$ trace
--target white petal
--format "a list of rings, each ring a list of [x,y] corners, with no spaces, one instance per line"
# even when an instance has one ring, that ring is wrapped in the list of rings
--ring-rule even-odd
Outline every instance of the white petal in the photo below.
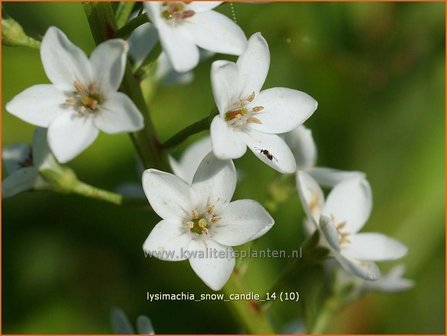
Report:
[[[297,171],[296,178],[297,188],[300,199],[307,216],[310,220],[311,218],[314,226],[318,226],[321,211],[324,205],[324,196],[323,192],[318,184],[310,175],[303,171]]]
[[[117,91],[121,83],[125,71],[128,47],[127,42],[120,39],[111,39],[113,40],[108,40],[102,43],[95,48],[90,57],[90,62],[93,74],[93,80],[100,92],[105,93],[112,91]]]
[[[376,291],[384,293],[391,293],[404,291],[409,289],[414,286],[414,281],[407,279],[403,278],[403,274],[405,273],[405,267],[402,263],[392,268],[387,274],[383,276],[379,279],[375,281],[365,281],[363,285],[367,290],[372,291]]]
[[[335,254],[335,257],[339,262],[345,271],[367,280],[375,280],[379,279],[381,275],[380,271],[378,267],[374,262],[359,260],[351,259],[343,256],[339,254]]]
[[[161,53],[157,60],[157,64],[156,68],[155,77],[159,80],[161,85],[175,85],[186,84],[190,82],[194,79],[194,74],[192,71],[186,72],[181,73],[176,71],[175,70],[167,57],[166,52],[161,52]]]
[[[191,70],[196,67],[199,61],[199,52],[198,48],[182,28],[181,26],[173,26],[163,23],[157,26],[162,47],[174,69],[178,72],[185,72]]]
[[[2,156],[6,172],[10,175],[18,170],[22,168],[21,163],[28,159],[32,152],[31,146],[24,144],[14,144],[3,148],[2,152]]]
[[[194,1],[186,5],[187,10],[193,10],[198,13],[203,12],[209,11],[218,6],[223,2],[221,1]]]
[[[259,159],[276,170],[282,173],[294,173],[296,170],[296,163],[292,153],[283,139],[277,135],[263,133],[255,131],[251,131],[240,134],[248,146]],[[268,155],[264,152],[268,150]]]
[[[232,161],[230,160],[220,160],[216,158],[212,152],[211,152],[202,160],[193,178],[192,188],[195,198],[195,207],[213,205],[216,211],[224,209],[231,200],[235,190],[237,181],[236,170]]]
[[[186,224],[185,224],[178,220],[169,219],[171,220],[161,220],[152,230],[143,245],[143,249],[147,256],[148,255],[162,260],[173,261],[178,261],[187,259],[185,253],[191,240],[190,236],[186,231]]]
[[[162,2],[160,1],[145,1],[147,2],[143,2],[143,5],[146,10],[150,22],[157,26],[161,23],[162,23],[163,20],[161,16],[161,10]]]
[[[329,217],[333,216],[338,224],[346,221],[345,229],[347,233],[356,233],[364,226],[370,214],[372,207],[372,193],[368,182],[365,179],[356,178],[344,181],[339,184],[329,193],[322,213]]]
[[[213,152],[215,156],[221,159],[234,159],[242,157],[245,154],[247,146],[246,145],[239,135],[240,133],[236,131],[231,127],[223,120],[221,116],[216,116],[213,120],[210,127],[210,131],[212,143]]]
[[[323,215],[320,218],[319,225],[324,237],[328,243],[331,248],[338,252],[341,248],[339,242],[339,236],[333,221],[328,217],[327,217]]]
[[[64,105],[67,98],[61,90],[50,84],[43,84],[39,85],[35,85],[25,90],[13,98],[6,106],[7,111],[25,121],[34,125],[47,128],[54,119],[68,111],[67,106]]]
[[[2,198],[8,198],[25,191],[30,190],[33,188],[36,181],[38,175],[35,167],[26,167],[18,170],[14,172],[2,181]]]
[[[312,135],[312,131],[303,126],[299,126],[290,132],[284,135],[285,140],[294,155],[298,169],[307,170],[311,168],[316,164],[317,158],[317,149]]]
[[[212,229],[212,238],[223,245],[232,246],[240,245],[257,238],[268,231],[274,224],[274,220],[268,212],[257,202],[253,200],[238,200],[230,203],[223,211],[220,215],[222,218]]]
[[[351,242],[343,247],[343,254],[351,258],[373,261],[396,260],[406,255],[407,249],[403,244],[396,240],[379,233],[360,233],[348,237]]]
[[[214,11],[209,11],[201,13],[197,13],[191,17],[185,20],[183,28],[186,30],[196,45],[204,49],[219,53],[234,55],[240,55],[245,49],[247,42],[245,35],[241,28],[229,18],[222,14]]]
[[[189,260],[192,268],[197,275],[204,281],[207,286],[216,291],[220,290],[225,284],[229,278],[235,266],[235,260],[232,255],[232,248],[221,245],[208,238],[207,240],[194,240],[189,244],[188,251],[192,254]]]
[[[112,134],[126,132],[134,132],[143,128],[144,124],[143,117],[138,109],[128,96],[120,92],[115,92],[110,95],[101,107],[99,112],[95,115],[94,122],[97,127],[104,132]]]
[[[171,167],[173,170],[174,174],[181,178],[188,183],[192,183],[194,175],[202,160],[210,153],[212,149],[211,142],[211,138],[207,136],[195,142],[185,150],[178,162],[170,156],[168,157]]]
[[[235,63],[228,61],[216,61],[212,63],[211,74],[211,81],[214,99],[217,107],[222,117],[231,109],[233,104],[239,99],[239,88],[237,79],[238,77],[238,69]]]
[[[33,152],[33,165],[37,168],[43,165],[45,161],[50,160],[51,153],[47,141],[47,130],[43,128],[36,128],[33,137],[32,154]]]
[[[163,219],[172,219],[177,220],[183,218],[187,218],[191,215],[192,209],[190,194],[190,186],[181,179],[171,174],[154,169],[149,169],[143,172],[143,188],[151,206],[156,213]]]
[[[64,163],[74,158],[90,145],[96,138],[99,132],[95,126],[91,117],[86,117],[73,113],[71,114],[67,113],[58,117],[49,125],[47,137],[48,143],[51,150],[59,162]]]
[[[87,86],[91,80],[91,73],[90,64],[87,57],[83,51],[72,43],[62,31],[55,27],[50,27],[44,35],[40,49],[42,62],[47,76],[54,85],[60,89],[68,91],[73,91],[73,85],[76,80]]]
[[[268,71],[270,63],[270,54],[267,42],[260,33],[256,33],[249,38],[247,46],[245,50],[238,59],[237,64],[239,72],[239,81],[241,96],[240,98],[246,98],[255,92],[256,96],[260,91],[265,81]]]
[[[264,109],[256,114],[256,118],[262,123],[253,123],[249,124],[251,128],[257,130],[268,133],[283,133],[291,131],[299,126],[310,117],[317,107],[317,102],[311,97],[305,93],[300,91],[286,88],[272,88],[260,92],[253,102],[253,106],[262,106]]]
[[[344,171],[330,168],[322,167],[313,167],[308,171],[321,186],[331,188],[335,187],[338,184],[346,180],[354,178],[361,178],[365,179],[366,175],[362,172],[358,171]]]
[[[133,31],[128,40],[129,50],[129,55],[132,59],[136,67],[140,66],[149,54],[154,47],[158,40],[158,35],[156,27],[151,23],[147,22],[138,27]]]

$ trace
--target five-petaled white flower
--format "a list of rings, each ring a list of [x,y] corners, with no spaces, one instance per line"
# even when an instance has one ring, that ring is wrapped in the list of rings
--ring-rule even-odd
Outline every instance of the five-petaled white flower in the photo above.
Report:
[[[327,246],[345,270],[365,279],[374,280],[380,278],[380,272],[374,261],[394,260],[403,257],[407,252],[407,248],[401,243],[380,233],[358,233],[365,224],[370,214],[372,207],[372,194],[369,184],[365,178],[353,178],[337,184],[330,192],[325,200],[322,190],[314,179],[304,171],[297,173],[297,186],[303,206],[308,216],[322,233]]]
[[[47,76],[53,84],[45,84],[32,86],[18,95],[5,106],[8,111],[18,117],[32,124],[42,127],[48,128],[48,141],[51,151],[60,162],[65,162],[71,160],[91,144],[96,138],[100,130],[113,134],[123,132],[132,132],[143,128],[143,118],[134,103],[124,94],[117,91],[122,80],[125,68],[128,47],[125,41],[118,39],[109,40],[101,44],[94,50],[89,60],[82,50],[71,43],[63,32],[54,27],[50,27],[43,38],[41,48],[41,59]]]
[[[59,169],[59,165],[51,154],[46,141],[46,130],[41,128],[36,128],[33,137],[33,142],[32,147],[25,144],[17,144],[5,147],[2,152],[5,169],[8,175],[2,182],[2,198],[6,198],[11,197],[22,192],[36,189],[46,189],[50,185],[39,174],[39,169]]]
[[[278,134],[288,132],[297,127],[310,117],[317,107],[317,102],[307,94],[299,91],[286,88],[272,88],[261,91],[269,69],[270,57],[267,43],[259,32],[249,38],[246,50],[238,59],[236,63],[228,61],[217,61],[212,64],[211,78],[214,97],[219,113],[213,120],[211,126],[211,135],[214,154],[220,159],[239,158],[245,154],[247,146],[265,163],[282,173],[295,173],[296,165],[292,152],[285,142]]]
[[[361,178],[365,178],[365,173],[358,171],[344,171],[336,169],[324,167],[316,167],[317,157],[317,150],[315,142],[312,135],[312,131],[304,126],[302,125],[283,135],[284,139],[291,149],[296,161],[297,169],[305,171],[311,175],[316,180],[320,186],[332,188],[333,187],[344,180],[356,177]]]
[[[236,187],[236,172],[232,160],[219,160],[211,153],[201,161],[191,184],[174,175],[153,169],[146,170],[143,175],[143,187],[147,197],[153,209],[163,220],[156,225],[149,235],[143,246],[145,253],[163,260],[177,261],[189,259],[190,265],[200,278],[213,290],[220,290],[228,279],[235,265],[235,260],[231,246],[237,246],[259,237],[273,226],[274,220],[260,204],[252,200],[239,200],[230,202]]]
[[[199,47],[214,52],[235,55],[239,55],[243,52],[247,41],[245,35],[239,26],[230,19],[212,9],[218,6],[222,2],[210,2],[206,1],[188,2],[174,1],[168,2],[152,1],[144,3],[149,18],[158,31],[161,44],[169,60],[176,71],[181,72],[185,72],[194,68],[199,62]]]

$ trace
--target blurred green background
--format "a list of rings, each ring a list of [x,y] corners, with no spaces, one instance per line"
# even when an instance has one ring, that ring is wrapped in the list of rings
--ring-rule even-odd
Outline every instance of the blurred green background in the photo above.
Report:
[[[445,319],[444,132],[445,88],[444,3],[285,3],[251,4],[233,3],[237,21],[248,36],[260,30],[271,47],[271,66],[265,87],[285,86],[305,91],[317,99],[320,107],[306,124],[312,129],[319,151],[318,165],[365,171],[374,191],[374,210],[364,231],[380,231],[399,239],[409,247],[409,255],[402,261],[408,266],[406,275],[417,283],[413,289],[404,293],[388,295],[370,294],[346,309],[331,322],[328,332],[371,333],[444,333]],[[142,244],[158,218],[148,210],[119,207],[75,196],[38,192],[25,194],[3,201],[3,303],[3,333],[110,333],[109,313],[112,306],[120,306],[134,322],[139,313],[151,317],[156,333],[238,333],[240,329],[224,302],[145,302],[146,292],[210,292],[193,272],[187,262],[171,263],[143,257]],[[190,85],[159,88],[150,106],[160,138],[164,140],[185,126],[208,114],[213,105],[209,76],[211,60],[234,57],[217,56],[195,69],[196,78]],[[93,145],[69,164],[83,181],[112,190],[124,182],[139,182],[132,145],[127,135],[110,136],[102,134]],[[41,37],[51,24],[61,28],[76,45],[91,53],[94,44],[80,3],[3,3],[4,9],[19,22],[31,36]],[[47,82],[37,50],[3,47],[3,105],[24,89],[34,84]],[[276,226],[256,244],[256,248],[296,249],[304,238],[301,222],[303,214],[296,195],[274,212]],[[239,182],[235,198],[251,198],[263,202],[267,199],[269,184],[277,175],[250,154],[235,162],[244,178]],[[252,260],[247,273],[248,288],[261,292],[267,289],[288,260]],[[4,146],[19,142],[30,143],[34,127],[10,115],[3,109],[2,137]],[[271,306],[272,318],[279,331],[286,323],[300,318],[302,303],[278,303]],[[232,17],[230,4],[223,4],[218,10]],[[298,283],[288,283],[289,288],[300,288]]]

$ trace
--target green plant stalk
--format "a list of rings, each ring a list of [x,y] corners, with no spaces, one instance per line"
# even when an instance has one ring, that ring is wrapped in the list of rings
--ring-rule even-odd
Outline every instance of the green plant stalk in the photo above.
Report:
[[[117,26],[120,28],[124,26],[127,22],[130,15],[135,4],[136,3],[132,2],[124,1],[125,2],[120,2],[117,8],[116,13],[116,18]]]
[[[138,82],[133,75],[128,62],[121,87],[121,90],[128,95],[142,113],[144,120],[144,128],[138,132],[130,133],[131,138],[136,150],[142,161],[145,168],[155,167],[164,170],[169,170],[166,153],[162,149],[157,136],[142,92]],[[115,19],[115,15],[109,2],[83,2],[83,7],[89,23],[94,40],[98,44],[108,39],[116,37],[117,25]]]
[[[217,113],[217,109],[213,109],[210,114],[206,117],[188,126],[182,130],[177,133],[162,144],[163,149],[170,149],[174,148],[182,143],[189,137],[193,135],[203,131],[208,130],[212,121],[214,117]]]
[[[39,169],[39,176],[47,183],[39,189],[42,190],[48,190],[65,194],[76,194],[82,196],[99,200],[118,205],[141,206],[147,206],[148,204],[146,199],[124,197],[123,195],[95,187],[87,184],[79,180],[73,170],[67,167],[59,166],[50,168],[48,167]]]
[[[75,184],[71,192],[88,198],[91,198],[107,202],[118,205],[123,205],[124,201],[124,197],[122,195],[101,189],[92,186],[79,181],[79,182]]]
[[[312,328],[307,332],[310,334],[321,334],[325,332],[327,326],[331,320],[334,315],[341,309],[342,305],[338,297],[334,296],[327,300],[318,314],[314,324]]]
[[[137,28],[145,23],[149,22],[149,20],[146,14],[144,13],[143,13],[134,18],[115,32],[115,37],[120,38],[126,38]]]
[[[228,303],[231,307],[231,311],[245,329],[245,332],[249,334],[275,334],[270,322],[258,302],[252,301],[241,301],[229,300]],[[223,290],[227,297],[227,300],[230,294],[239,293],[244,293],[248,292],[244,288],[240,277],[236,268],[230,278],[224,287]]]
[[[2,18],[2,44],[7,46],[20,47],[27,47],[35,49],[40,49],[40,42],[28,36],[23,30],[20,24],[10,17],[6,15],[6,17]]]

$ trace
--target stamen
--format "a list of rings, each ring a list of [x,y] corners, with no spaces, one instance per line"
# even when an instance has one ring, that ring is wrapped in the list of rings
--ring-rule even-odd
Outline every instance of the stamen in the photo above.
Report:
[[[178,20],[185,19],[191,17],[195,15],[195,11],[191,10],[185,10],[185,3],[183,2],[175,2],[167,3],[169,2],[164,2],[162,6],[163,11],[162,9],[161,16],[166,20],[173,20],[171,19]]]
[[[211,220],[212,223],[214,223],[218,222],[221,218],[220,216],[213,216]]]
[[[245,99],[249,102],[252,102],[254,100],[255,96],[255,92],[253,92]]]
[[[254,117],[251,117],[247,118],[247,123],[263,124],[262,123],[259,119],[258,119]]]
[[[214,211],[214,205],[208,205],[207,210],[208,214],[212,214]]]
[[[75,81],[74,83],[74,87],[77,93],[81,93],[86,91],[84,85],[78,81]]]
[[[252,110],[252,112],[259,112],[263,110],[265,108],[262,106],[255,106]]]

